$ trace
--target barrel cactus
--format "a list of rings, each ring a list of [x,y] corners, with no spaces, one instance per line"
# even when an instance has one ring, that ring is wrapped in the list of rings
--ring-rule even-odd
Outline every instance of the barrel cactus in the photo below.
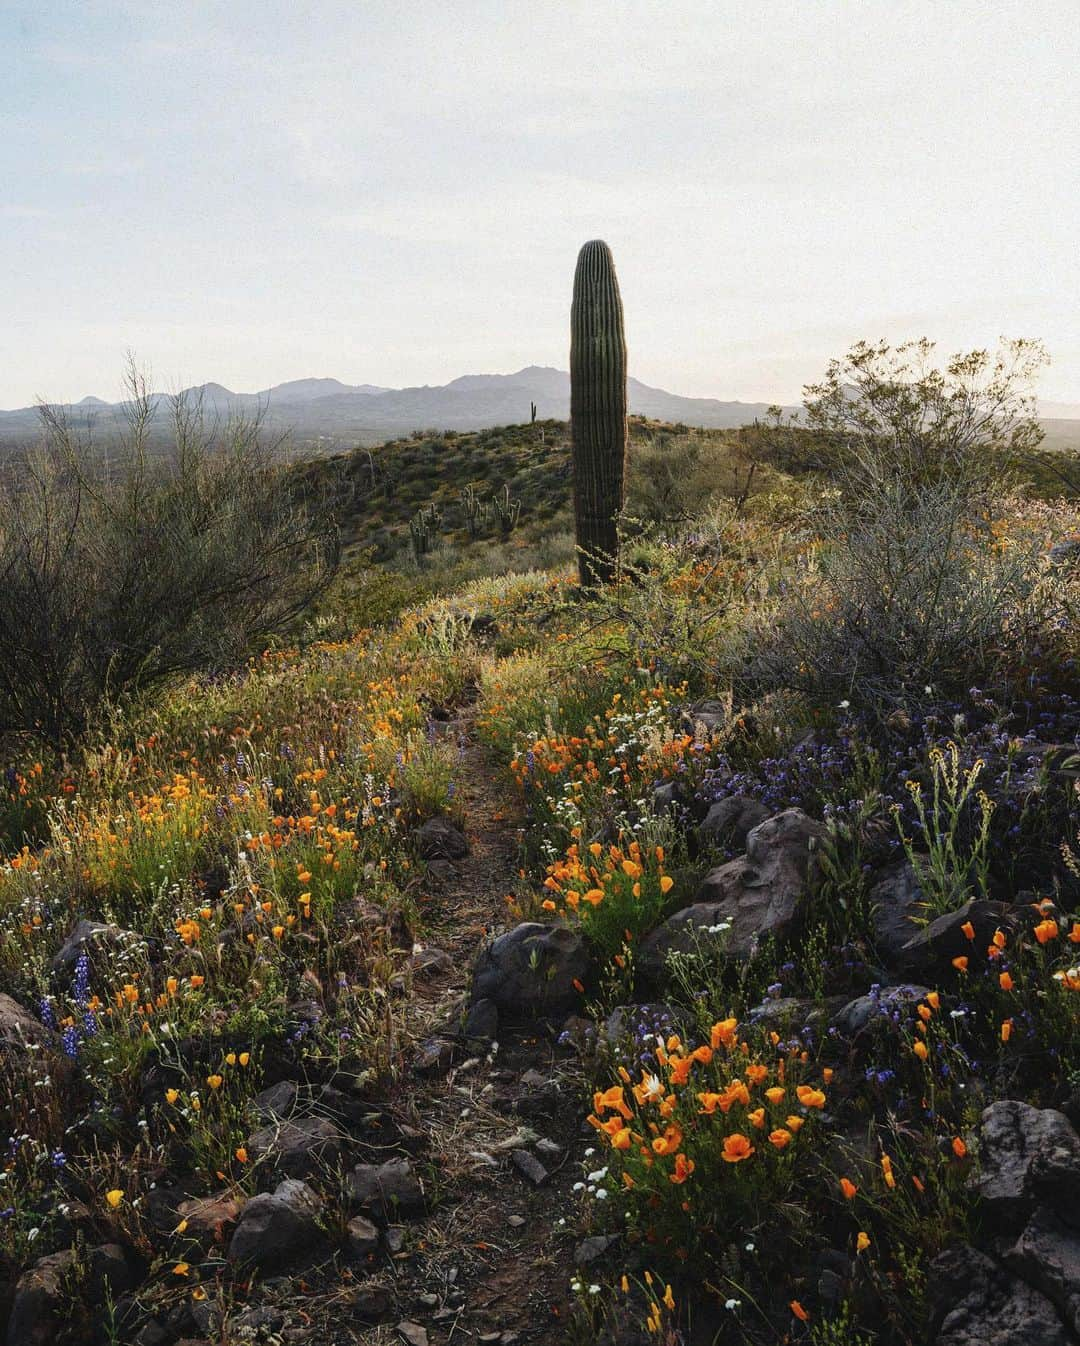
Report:
[[[614,576],[618,550],[618,518],[624,502],[627,437],[627,357],[622,305],[611,250],[603,241],[590,241],[581,248],[575,272],[571,316],[571,421],[573,452],[575,517],[581,584],[591,587],[609,582]]]

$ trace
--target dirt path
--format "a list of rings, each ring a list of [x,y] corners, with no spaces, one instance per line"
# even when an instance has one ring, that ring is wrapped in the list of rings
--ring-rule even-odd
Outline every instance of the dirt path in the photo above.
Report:
[[[437,1189],[434,1214],[408,1227],[406,1246],[396,1260],[396,1301],[404,1316],[427,1330],[429,1342],[514,1342],[550,1346],[571,1341],[569,1282],[573,1275],[573,1183],[579,1178],[582,1155],[589,1142],[581,1128],[581,1081],[571,1054],[559,1049],[547,1027],[501,1028],[497,1045],[491,1052],[453,1039],[465,1008],[474,958],[488,932],[513,922],[506,899],[517,883],[524,822],[516,796],[495,775],[472,736],[467,714],[449,727],[463,747],[455,778],[470,850],[462,860],[434,862],[426,876],[421,902],[425,949],[443,951],[425,972],[423,955],[415,978],[410,1027],[422,1062],[453,1050],[452,1060],[405,1080],[399,1096]],[[524,1177],[511,1160],[511,1150],[525,1148],[540,1159],[550,1176],[538,1187]],[[363,1340],[395,1340],[393,1332]]]

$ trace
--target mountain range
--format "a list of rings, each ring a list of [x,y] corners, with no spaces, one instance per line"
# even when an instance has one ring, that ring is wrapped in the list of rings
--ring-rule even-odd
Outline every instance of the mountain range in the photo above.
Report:
[[[289,432],[297,443],[329,449],[352,443],[376,443],[417,430],[467,430],[529,421],[531,404],[535,402],[538,419],[569,419],[570,374],[556,368],[531,366],[509,375],[464,375],[443,386],[423,386],[394,389],[367,384],[349,385],[332,378],[310,378],[283,383],[256,393],[236,393],[214,382],[186,390],[190,396],[201,397],[208,416],[221,418],[262,409],[268,429]],[[741,426],[765,414],[768,404],[684,397],[629,379],[630,413],[654,419],[710,428]],[[92,423],[96,434],[106,433],[120,423],[123,405],[89,397],[69,408],[69,420],[80,428]],[[0,411],[0,441],[10,444],[34,438],[39,425],[36,407]]]

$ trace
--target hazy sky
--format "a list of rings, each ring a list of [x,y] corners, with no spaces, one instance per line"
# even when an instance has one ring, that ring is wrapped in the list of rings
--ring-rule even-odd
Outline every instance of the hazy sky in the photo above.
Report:
[[[1042,384],[1045,397],[1080,402],[1080,3],[1076,0],[703,1],[543,0],[352,0],[347,4],[268,0],[0,1],[0,406],[118,393],[123,352],[132,347],[167,387],[213,379],[245,391],[303,375],[388,384],[442,383],[463,372],[508,372],[530,363],[566,366],[571,275],[580,243],[601,236],[613,246],[626,308],[632,374],[686,394],[790,400],[854,339],[930,335],[948,349],[993,343],[1000,334],[1042,336],[1054,358]]]

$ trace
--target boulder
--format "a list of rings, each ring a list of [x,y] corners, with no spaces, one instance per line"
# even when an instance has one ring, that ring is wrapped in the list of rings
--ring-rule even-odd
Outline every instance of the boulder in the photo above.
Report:
[[[255,1132],[246,1143],[252,1160],[268,1160],[275,1170],[293,1178],[306,1178],[335,1167],[349,1138],[329,1118],[312,1116],[278,1121]]]
[[[352,915],[353,924],[374,939],[380,939],[388,947],[406,950],[411,949],[413,944],[413,932],[403,913],[398,909],[388,909],[357,895],[354,900]]]
[[[462,1030],[463,1037],[484,1042],[497,1040],[499,1027],[499,1009],[493,1001],[486,999],[481,999],[472,1004],[467,1014]]]
[[[75,1253],[71,1248],[42,1258],[21,1276],[17,1283],[7,1329],[6,1346],[51,1346],[56,1341],[61,1321],[68,1315],[70,1308],[67,1281],[75,1266]]]
[[[1037,1204],[1045,1203],[1068,1220],[1075,1221],[1080,1207],[1080,1137],[1063,1113],[1050,1109],[1039,1109],[1018,1100],[999,1100],[983,1110],[979,1135],[980,1168],[973,1182],[985,1213],[998,1227],[1017,1228],[1031,1216]]]
[[[278,1269],[307,1252],[320,1236],[321,1199],[303,1182],[288,1178],[271,1193],[263,1193],[253,1198],[244,1207],[228,1248],[228,1261],[253,1265],[264,1271]]]
[[[744,850],[750,832],[770,817],[770,812],[766,805],[751,797],[732,795],[713,803],[699,827],[699,833],[703,841],[717,847],[725,845],[736,851]]]
[[[251,1103],[259,1118],[266,1121],[289,1118],[297,1110],[298,1094],[297,1086],[293,1081],[283,1080],[257,1093]]]
[[[472,1004],[482,1000],[491,1000],[500,1014],[527,1019],[545,1015],[555,1017],[564,1015],[577,1006],[582,997],[573,983],[585,981],[589,968],[589,957],[583,936],[567,927],[526,922],[503,934],[481,952],[475,965],[472,990]]]
[[[348,1176],[348,1189],[352,1205],[388,1219],[401,1215],[417,1214],[423,1211],[425,1200],[422,1186],[408,1159],[397,1159],[381,1164],[363,1164],[355,1166]]]
[[[469,848],[467,839],[463,831],[446,817],[436,816],[423,823],[416,833],[416,845],[419,853],[424,860],[443,859],[456,860],[464,858],[468,854]]]
[[[1055,1304],[1074,1334],[1080,1337],[1080,1233],[1067,1225],[1047,1207],[1041,1207],[1036,1210],[1014,1245],[1005,1255],[1006,1264]]]
[[[145,943],[142,936],[113,924],[107,924],[83,918],[77,922],[52,960],[50,966],[53,976],[59,979],[69,978],[74,973],[76,964],[81,955],[86,953],[93,961],[95,954],[108,958],[114,954],[118,948]]]
[[[1004,1271],[988,1257],[965,1244],[943,1252],[929,1265],[927,1297],[930,1310],[930,1340],[937,1346],[1041,1346],[1069,1346],[1069,1337],[1052,1303],[1038,1291]]]
[[[380,1239],[379,1229],[368,1218],[358,1214],[348,1221],[346,1231],[349,1251],[354,1256],[364,1258],[377,1251]]]
[[[1016,907],[1005,903],[974,899],[932,921],[904,944],[897,954],[897,959],[906,970],[907,975],[923,980],[932,980],[942,974],[955,976],[951,961],[956,957],[972,955],[982,958],[998,927],[1008,931],[1016,925],[1018,912]],[[974,939],[969,939],[962,928],[969,923],[974,928]]]
[[[873,1023],[883,1019],[896,1024],[905,1012],[909,1012],[930,993],[929,988],[914,984],[904,984],[881,989],[873,989],[866,995],[855,998],[843,1006],[834,1016],[833,1025],[844,1036],[850,1038],[857,1036]]]
[[[815,848],[824,835],[824,826],[793,807],[769,818],[749,831],[746,854],[712,870],[706,877],[693,905],[673,915],[640,944],[639,967],[655,979],[662,975],[667,955],[672,952],[691,953],[717,943],[724,954],[735,959],[747,959],[767,937],[781,940],[794,928],[808,893]]]
[[[98,1307],[110,1301],[115,1302],[122,1294],[133,1289],[136,1283],[136,1276],[123,1247],[114,1243],[106,1243],[90,1248],[86,1255],[87,1271],[87,1290],[90,1303]]]
[[[74,1077],[73,1063],[63,1054],[60,1036],[8,995],[0,992],[0,1060],[13,1075],[20,1076],[30,1084],[48,1074],[59,1085],[69,1085]]]
[[[730,706],[722,701],[705,697],[680,711],[680,725],[684,733],[694,734],[698,732],[699,727],[704,729],[707,739],[717,730],[722,728],[730,719]]]
[[[221,1192],[210,1196],[182,1201],[177,1210],[174,1228],[182,1227],[182,1237],[198,1246],[203,1252],[225,1244],[241,1213],[241,1203],[227,1192]]]
[[[873,886],[868,895],[871,914],[873,940],[878,954],[885,964],[892,968],[904,965],[904,948],[921,932],[916,920],[924,911],[925,898],[912,865],[905,861],[886,870]]]

